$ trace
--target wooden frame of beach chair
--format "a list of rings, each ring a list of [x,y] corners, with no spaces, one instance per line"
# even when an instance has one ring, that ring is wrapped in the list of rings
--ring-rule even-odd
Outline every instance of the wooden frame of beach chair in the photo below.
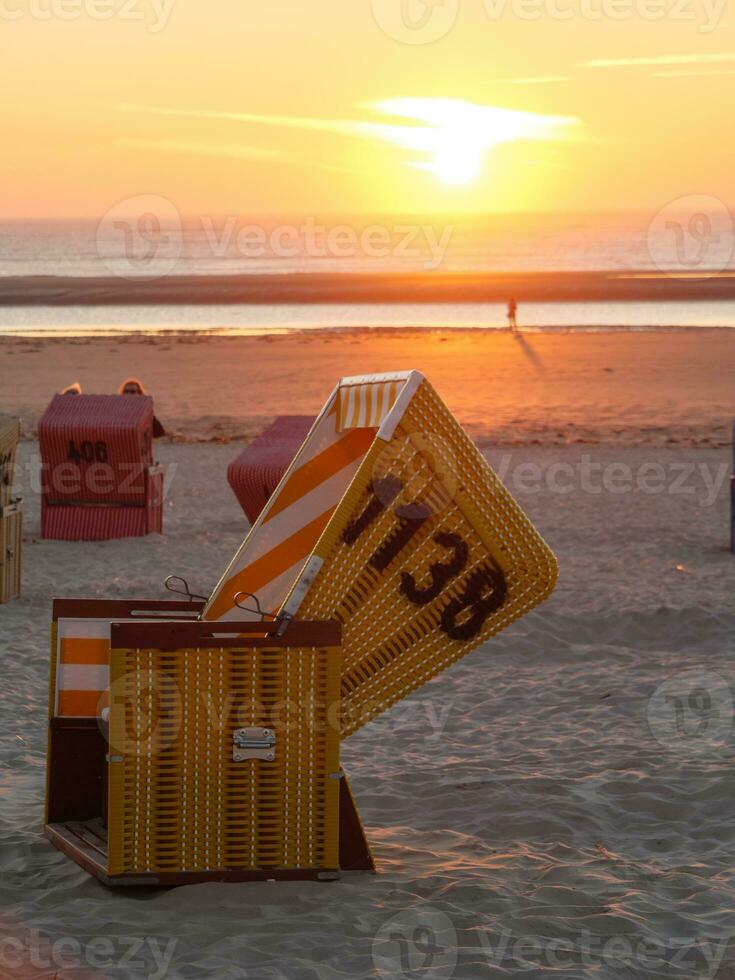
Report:
[[[280,416],[246,447],[228,466],[227,475],[228,482],[250,523],[254,523],[291,463],[307,436],[315,420],[315,416],[286,415]]]
[[[110,691],[94,691],[99,700],[91,716],[70,715],[61,697],[65,687],[54,677],[51,684],[46,833],[55,846],[108,885],[174,885],[208,880],[331,879],[343,871],[373,871],[374,865],[346,778],[339,767],[339,735],[335,705],[340,686],[339,624],[300,622],[283,627],[249,622],[225,625],[167,618],[172,615],[196,615],[198,604],[144,601],[114,604],[91,600],[55,600],[54,648],[62,670],[80,670],[64,656],[63,626],[71,622],[77,635],[85,622],[107,627]],[[105,659],[105,650],[78,637],[68,652],[78,660]],[[149,619],[156,611],[165,618]],[[108,678],[95,682],[102,689]]]
[[[39,423],[38,430],[43,472],[43,486],[41,504],[41,537],[68,540],[97,540],[162,533],[163,468],[153,462],[153,399],[144,395],[67,395],[54,396]]]

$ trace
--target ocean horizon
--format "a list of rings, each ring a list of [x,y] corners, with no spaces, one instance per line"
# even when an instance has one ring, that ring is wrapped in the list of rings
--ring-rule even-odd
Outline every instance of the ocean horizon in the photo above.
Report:
[[[130,216],[114,209],[100,220],[0,221],[0,284],[23,281],[112,279],[120,284],[114,299],[81,305],[71,301],[0,302],[0,334],[92,334],[181,330],[238,333],[324,328],[506,328],[506,302],[461,301],[455,293],[445,302],[406,302],[313,301],[218,303],[215,295],[206,302],[121,302],[129,282],[177,282],[189,277],[239,276],[247,283],[265,276],[284,283],[291,277],[317,275],[337,284],[346,276],[437,275],[523,275],[528,279],[590,273],[627,273],[696,282],[733,275],[731,236],[713,233],[699,240],[676,233],[677,221],[641,212],[620,213],[451,216],[227,216],[172,219],[158,209]],[[526,329],[636,329],[735,327],[735,299],[713,297],[621,300],[610,291],[578,303],[547,295],[541,303],[517,294],[519,326]]]

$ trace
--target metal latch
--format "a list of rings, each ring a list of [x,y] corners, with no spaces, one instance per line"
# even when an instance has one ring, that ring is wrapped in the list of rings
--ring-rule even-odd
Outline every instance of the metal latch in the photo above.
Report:
[[[264,728],[254,727],[237,729],[233,733],[233,761],[240,761],[255,759],[271,761],[275,759],[276,734],[273,730]]]

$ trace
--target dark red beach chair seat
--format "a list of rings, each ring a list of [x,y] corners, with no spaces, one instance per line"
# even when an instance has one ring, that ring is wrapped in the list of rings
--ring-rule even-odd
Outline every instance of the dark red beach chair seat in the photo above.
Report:
[[[38,431],[43,473],[41,523],[41,537],[69,540],[100,540],[162,532],[163,470],[152,462],[153,399],[144,395],[56,395],[39,422]]]
[[[227,473],[229,483],[249,521],[254,523],[305,439],[314,421],[315,416],[288,415],[280,416],[266,429],[229,465]]]

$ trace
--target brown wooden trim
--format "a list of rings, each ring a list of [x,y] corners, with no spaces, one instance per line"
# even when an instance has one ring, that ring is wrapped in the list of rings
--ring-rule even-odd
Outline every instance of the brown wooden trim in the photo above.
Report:
[[[304,646],[335,647],[341,645],[341,624],[336,621],[297,621],[289,623],[282,637],[275,637],[277,624],[257,621],[231,621],[209,622],[177,621],[111,623],[111,649],[141,648],[167,650],[212,646],[231,648],[238,648],[244,645],[256,647],[295,647]]]
[[[44,829],[45,835],[57,849],[73,860],[89,873],[106,883],[108,877],[106,860],[102,862],[100,853],[86,844],[63,823],[57,824],[47,824]]]
[[[340,781],[339,820],[339,859],[341,871],[368,871],[375,872],[375,864],[351,790],[345,773]]]
[[[100,719],[95,718],[81,717],[54,716],[50,720],[50,726],[52,730],[57,730],[61,729],[66,730],[96,730],[101,732],[100,723]]]
[[[52,824],[45,826],[45,834],[54,846],[106,885],[115,887],[124,886],[170,887],[205,882],[249,882],[275,880],[316,881],[329,881],[339,879],[339,870],[322,868],[299,869],[283,868],[244,870],[229,869],[200,872],[134,873],[118,875],[109,875],[98,850],[87,843],[76,825]]]
[[[175,613],[190,612],[200,613],[206,603],[202,600],[135,599],[74,598],[59,597],[53,599],[52,618],[54,622],[61,618],[93,618],[110,619],[131,616],[135,613],[158,612]]]
[[[48,752],[47,813],[49,823],[60,823],[70,821],[85,821],[103,816],[104,798],[106,776],[106,742],[95,718],[62,718],[50,718]]]

